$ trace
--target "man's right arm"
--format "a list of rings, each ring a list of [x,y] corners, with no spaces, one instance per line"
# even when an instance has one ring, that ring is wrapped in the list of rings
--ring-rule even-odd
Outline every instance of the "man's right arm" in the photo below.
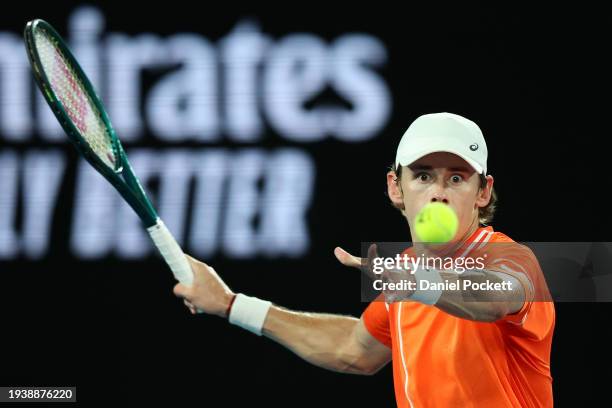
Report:
[[[365,327],[362,319],[347,316],[298,312],[287,310],[283,308],[272,306],[264,323],[263,334],[289,349],[302,358],[312,364],[331,370],[345,373],[369,375],[374,374],[388,363],[391,359],[391,350],[372,336]]]
[[[363,320],[348,316],[292,311],[273,305],[269,309],[263,323],[262,334],[284,346],[305,360],[315,365],[338,372],[369,375],[376,372],[391,360],[391,350],[372,336],[364,326]],[[192,258],[189,258],[194,274],[193,286],[189,287],[179,284],[175,286],[174,293],[183,298],[193,314],[198,309],[202,312],[227,318],[231,302],[236,296],[218,275],[213,268]]]

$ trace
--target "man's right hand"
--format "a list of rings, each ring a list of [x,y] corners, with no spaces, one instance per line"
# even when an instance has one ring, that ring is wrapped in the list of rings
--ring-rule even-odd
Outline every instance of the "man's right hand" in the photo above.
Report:
[[[194,315],[198,311],[226,318],[229,310],[229,306],[235,294],[218,275],[212,267],[187,255],[194,277],[192,286],[187,286],[180,283],[176,284],[173,291],[176,296],[183,298],[186,305]]]

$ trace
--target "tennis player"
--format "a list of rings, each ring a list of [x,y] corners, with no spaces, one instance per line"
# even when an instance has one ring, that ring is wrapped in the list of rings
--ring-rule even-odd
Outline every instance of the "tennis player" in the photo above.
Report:
[[[393,170],[387,173],[388,194],[393,205],[399,209],[411,227],[417,213],[427,203],[440,202],[450,206],[458,214],[459,226],[455,239],[442,249],[430,249],[427,255],[450,255],[454,260],[485,254],[484,264],[461,273],[451,269],[422,268],[406,275],[416,282],[424,281],[438,283],[437,289],[416,289],[394,293],[392,297],[382,295],[368,306],[359,319],[342,315],[310,313],[288,310],[264,300],[232,292],[211,266],[190,258],[195,277],[192,288],[178,283],[173,290],[194,313],[196,309],[228,319],[230,323],[278,342],[312,364],[342,373],[373,374],[392,361],[396,399],[398,407],[549,407],[553,405],[550,353],[555,319],[554,305],[542,295],[546,288],[542,272],[536,258],[530,250],[489,226],[495,207],[494,178],[487,173],[487,147],[481,130],[475,123],[463,117],[448,113],[422,115],[412,123],[400,141]],[[372,264],[337,247],[334,254],[342,264],[358,268]],[[505,283],[504,290],[484,290],[464,284],[468,281],[482,285]],[[367,258],[378,256],[372,247]],[[412,242],[418,242],[412,228]]]

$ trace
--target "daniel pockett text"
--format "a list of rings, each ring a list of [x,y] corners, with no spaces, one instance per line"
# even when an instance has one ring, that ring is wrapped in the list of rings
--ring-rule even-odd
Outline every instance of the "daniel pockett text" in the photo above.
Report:
[[[455,291],[510,291],[514,288],[512,280],[486,279],[485,266],[485,257],[465,258],[413,256],[399,254],[394,257],[374,257],[371,267],[372,272],[381,278],[373,280],[373,288],[378,291],[412,291],[419,290],[424,291],[428,290]]]

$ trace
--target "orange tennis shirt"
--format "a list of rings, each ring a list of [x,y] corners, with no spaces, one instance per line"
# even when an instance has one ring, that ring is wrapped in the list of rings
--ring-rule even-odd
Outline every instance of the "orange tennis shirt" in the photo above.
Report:
[[[525,247],[517,245],[494,247],[496,242],[512,243],[511,238],[488,227],[477,229],[466,242],[462,256],[467,256],[482,251],[492,254],[485,263],[485,269],[509,268],[529,278],[524,285],[528,300],[519,312],[492,323],[478,322],[453,316],[435,307],[409,301],[388,304],[380,300],[370,303],[362,316],[365,326],[372,336],[392,349],[392,361],[397,407],[553,407],[552,380],[550,372],[550,353],[555,320],[554,304],[535,295],[533,287],[546,287],[540,266],[532,252]]]

